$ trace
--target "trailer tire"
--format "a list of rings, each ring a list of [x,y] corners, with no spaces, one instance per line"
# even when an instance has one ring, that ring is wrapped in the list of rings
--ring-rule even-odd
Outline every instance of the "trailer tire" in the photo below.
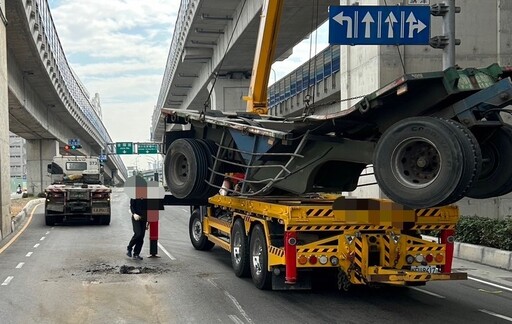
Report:
[[[207,239],[209,238],[204,235],[202,225],[202,218],[200,214],[200,209],[195,209],[192,213],[189,222],[189,234],[191,242],[195,249],[203,251],[211,250],[215,244]]]
[[[54,226],[55,224],[55,217],[51,216],[50,216],[46,214],[45,217],[45,222],[46,226]]]
[[[234,223],[231,235],[231,259],[232,265],[234,272],[237,277],[248,277],[250,274],[249,245],[248,238],[245,233],[245,229],[244,222],[240,217]]]
[[[100,225],[109,225],[111,221],[111,215],[107,215],[105,216],[99,216],[99,218],[100,222],[99,220]]]
[[[391,199],[396,202],[412,208],[421,208],[442,205],[447,199],[459,195],[463,186],[459,184],[463,181],[465,165],[463,151],[458,136],[454,136],[453,128],[443,120],[431,117],[412,117],[400,121],[391,126],[381,137],[377,144],[374,154],[374,170],[377,182],[384,193]]]
[[[202,198],[206,199],[217,194],[219,191],[223,181],[224,177],[218,174],[214,174],[213,169],[215,161],[215,158],[217,154],[218,146],[214,141],[211,140],[201,139],[196,140],[202,145],[205,151],[207,156],[208,166],[207,174],[205,179],[209,182],[213,174],[213,180],[212,185],[208,184],[208,189],[203,192]],[[219,171],[220,167],[218,164],[217,168]]]
[[[164,161],[166,182],[171,192],[175,197],[183,199],[194,198],[203,194],[207,185],[204,181],[208,172],[208,167],[207,156],[204,148],[196,140],[187,138],[182,138],[173,141],[168,150]]]
[[[271,272],[268,271],[268,253],[266,239],[264,232],[263,226],[259,224],[256,224],[253,229],[250,236],[250,268],[251,272],[252,280],[255,286],[259,289],[266,290],[271,287]]]
[[[440,204],[445,205],[454,203],[462,199],[471,187],[472,183],[479,177],[482,165],[482,154],[480,146],[476,138],[468,128],[458,122],[448,119],[439,118],[441,121],[446,123],[452,130],[457,138],[462,149],[463,159],[464,164],[461,179],[459,182],[452,195]]]
[[[512,168],[509,167],[512,163],[512,156],[510,152],[512,152],[512,126],[505,125],[496,130],[494,134],[484,142],[480,144],[484,161],[482,167],[482,171],[479,178],[473,184],[465,196],[472,198],[481,199],[504,195],[512,191]]]

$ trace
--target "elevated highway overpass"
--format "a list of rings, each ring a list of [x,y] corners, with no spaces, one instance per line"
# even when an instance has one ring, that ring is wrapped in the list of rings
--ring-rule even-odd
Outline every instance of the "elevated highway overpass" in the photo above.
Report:
[[[34,190],[37,195],[47,185],[46,168],[47,161],[57,154],[98,155],[105,149],[106,144],[112,141],[102,121],[92,104],[90,96],[67,62],[64,51],[61,45],[46,0],[36,1],[9,1],[6,5],[6,16],[9,22],[7,26],[7,65],[9,85],[9,130],[27,140],[28,172],[29,190]],[[118,156],[110,156],[105,166],[107,177],[114,178],[116,182],[123,182],[126,178],[126,168]],[[65,152],[64,145],[72,138],[80,139],[83,148],[76,152]]]
[[[112,141],[101,119],[95,110],[87,91],[70,67],[58,37],[46,0],[21,0],[0,2],[0,16],[1,20],[0,29],[0,76],[3,80],[0,90],[0,153],[0,187],[1,223],[0,240],[9,233],[11,229],[9,207],[10,199],[9,171],[9,131],[27,140],[27,179],[29,193],[38,194],[49,184],[50,179],[47,175],[46,166],[55,155],[66,154],[93,156],[99,156]],[[116,183],[123,183],[129,175],[121,159],[116,155],[110,155],[105,165],[105,176]],[[67,153],[64,148],[70,139],[80,139],[82,149]]]
[[[248,92],[253,63],[261,12],[262,0],[247,1],[243,0],[182,0],[169,52],[167,63],[157,104],[154,111],[152,121],[152,140],[162,141],[164,133],[164,121],[160,112],[160,108],[190,109],[197,110],[210,109],[234,111],[244,111],[247,105],[242,99]],[[286,0],[284,5],[279,34],[279,38],[275,56],[277,60],[286,59],[291,53],[291,49],[306,37],[328,18],[328,5],[339,5],[339,0],[320,0],[316,1]],[[313,19],[314,23],[303,23]]]

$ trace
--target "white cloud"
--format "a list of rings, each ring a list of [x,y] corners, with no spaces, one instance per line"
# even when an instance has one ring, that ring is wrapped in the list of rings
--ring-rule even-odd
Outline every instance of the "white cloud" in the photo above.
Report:
[[[148,141],[152,115],[158,96],[166,62],[180,0],[154,0],[150,1],[130,0],[89,0],[85,1],[67,0],[50,1],[51,12],[58,35],[71,67],[91,94],[100,93],[104,125],[114,141],[132,141],[137,142]]]

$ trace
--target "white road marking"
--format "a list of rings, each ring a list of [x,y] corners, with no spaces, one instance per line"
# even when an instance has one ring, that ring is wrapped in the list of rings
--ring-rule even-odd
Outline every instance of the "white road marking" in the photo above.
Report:
[[[42,241],[46,238],[45,237],[46,236],[41,237],[40,241]]]
[[[34,245],[34,248],[36,248],[40,246],[40,244],[38,243]]]
[[[235,315],[228,315],[229,318],[235,323],[240,324],[244,324],[244,322]]]
[[[506,320],[510,322],[512,322],[512,318],[504,315],[499,314],[483,309],[479,309],[479,311],[487,314],[493,316]]]
[[[512,288],[507,287],[496,284],[479,279],[473,277],[469,277],[468,275],[468,279],[479,282],[485,284],[495,287],[499,288],[500,289],[506,290],[510,292],[512,292]]]
[[[409,287],[412,289],[425,294],[433,296],[439,298],[443,299],[446,298],[446,297],[432,292],[415,287]]]
[[[15,277],[13,276],[8,276],[1,285],[3,286],[7,286],[12,280]]]
[[[176,258],[169,253],[159,242],[158,244],[158,248],[159,246],[161,250],[172,260],[176,260]]]
[[[33,253],[34,252],[28,252],[26,255],[26,257],[30,257]]]
[[[207,279],[208,283],[209,282],[215,287],[223,291],[223,292],[227,297],[231,299],[235,306],[243,317],[245,318],[248,323],[253,323],[253,322],[247,314],[239,303],[234,296],[233,296],[227,291],[221,288],[211,279]]]
[[[181,208],[181,210],[183,210],[185,212],[189,212],[189,210],[187,209]]]
[[[44,234],[46,235],[50,234],[50,231],[48,231]]]
[[[22,268],[24,264],[24,262],[20,262],[16,267],[18,269]]]

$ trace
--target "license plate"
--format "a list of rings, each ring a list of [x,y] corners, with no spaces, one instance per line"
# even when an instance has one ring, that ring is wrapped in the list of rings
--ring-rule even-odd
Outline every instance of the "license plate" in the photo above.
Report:
[[[439,269],[435,266],[411,266],[411,270],[416,272],[420,272],[435,273],[439,273]]]
[[[109,212],[109,208],[107,207],[93,207],[92,209],[92,213],[95,214],[108,214]]]

